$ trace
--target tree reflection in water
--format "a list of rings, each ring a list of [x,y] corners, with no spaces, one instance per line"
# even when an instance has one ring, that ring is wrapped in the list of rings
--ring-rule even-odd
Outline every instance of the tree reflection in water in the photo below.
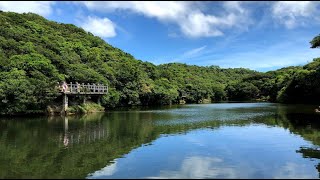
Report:
[[[170,109],[155,111],[150,110],[117,111],[106,113],[96,113],[83,116],[69,116],[68,118],[58,117],[18,118],[12,119],[8,118],[0,120],[0,163],[0,178],[85,178],[89,174],[114,163],[114,160],[127,154],[134,149],[150,143],[155,140],[163,134],[170,134],[185,133],[192,130],[202,128],[209,128],[216,129],[222,126],[246,126],[250,124],[264,124],[270,126],[282,127],[312,143],[315,147],[302,147],[295,152],[301,153],[304,158],[310,158],[318,160],[320,157],[319,144],[320,146],[320,123],[319,115],[314,113],[303,113],[297,114],[298,110],[279,105],[276,109],[271,109],[269,114],[261,115],[267,109],[259,107],[251,110],[249,115],[255,113],[258,115],[250,117],[243,113],[245,110],[237,107],[222,111],[229,115],[233,113],[241,113],[247,118],[231,120],[215,120],[213,115],[210,120],[188,121],[182,121],[190,117],[185,115],[189,110],[187,109],[181,114],[176,112],[182,109],[173,109],[174,113],[167,113]],[[167,123],[171,121],[180,123]],[[320,164],[318,164],[317,169],[319,171]],[[189,118],[195,118],[194,115]]]

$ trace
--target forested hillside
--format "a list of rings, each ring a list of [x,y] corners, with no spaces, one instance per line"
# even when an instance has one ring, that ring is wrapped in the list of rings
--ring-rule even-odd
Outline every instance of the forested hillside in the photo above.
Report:
[[[11,114],[35,110],[45,110],[46,106],[56,100],[60,95],[55,87],[61,81],[84,83],[101,83],[109,85],[109,94],[103,97],[102,106],[109,107],[135,105],[145,105],[178,103],[183,96],[188,103],[197,103],[205,99],[210,99],[214,101],[227,100],[243,100],[260,99],[284,102],[319,102],[319,75],[320,59],[315,59],[315,61],[302,67],[290,67],[265,73],[242,68],[234,68],[224,69],[217,66],[200,67],[177,63],[164,64],[157,66],[145,61],[137,60],[131,55],[107,43],[102,39],[71,24],[64,24],[51,21],[32,13],[21,14],[9,12],[0,12],[0,114]],[[319,47],[319,35],[311,43],[313,48]]]

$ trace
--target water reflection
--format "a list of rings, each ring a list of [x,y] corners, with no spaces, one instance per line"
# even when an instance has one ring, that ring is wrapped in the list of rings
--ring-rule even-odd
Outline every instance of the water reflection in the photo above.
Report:
[[[74,128],[69,130],[69,121],[70,117],[61,117],[62,121],[64,121],[64,126],[63,141],[61,137],[59,140],[59,144],[63,142],[64,147],[72,146],[75,144],[80,144],[80,143],[84,144],[88,144],[104,138],[108,135],[106,128],[100,123],[96,124],[91,124],[91,123],[87,125],[88,117],[89,116],[84,116],[82,117],[78,117],[76,118],[74,117],[70,120],[75,121],[82,121],[84,122],[83,127],[80,128],[76,127],[72,127]],[[74,125],[72,121],[70,125]]]
[[[289,106],[266,103],[226,103],[224,104],[192,105],[174,106],[157,109],[136,109],[128,111],[122,110],[91,114],[84,116],[21,118],[12,118],[0,119],[0,178],[115,178],[119,177],[158,178],[255,178],[271,177],[302,178],[309,177],[314,178],[314,172],[319,173],[319,160],[320,130],[319,115],[314,113],[311,108],[303,106]],[[168,149],[172,151],[172,160],[165,156]],[[199,131],[203,133],[200,139],[193,133]],[[278,168],[271,169],[267,166],[274,166]],[[275,161],[282,162],[275,166]],[[195,154],[185,154],[191,151]],[[260,156],[263,152],[266,157]],[[239,158],[248,156],[252,158]],[[179,141],[179,137],[184,139]],[[255,160],[255,156],[259,161]],[[263,166],[260,162],[264,162]]]
[[[68,130],[68,117],[64,117],[64,138],[63,143],[65,147],[67,147],[69,143]]]
[[[160,172],[160,176],[153,177],[149,177],[147,178],[165,179],[163,178],[170,179],[185,179],[183,178],[192,179],[217,178],[237,178],[237,171],[232,167],[221,167],[220,163],[223,163],[223,159],[212,157],[191,156],[193,157],[188,157],[184,159],[179,170],[177,171],[162,171]]]
[[[290,162],[287,162],[286,164],[278,169],[279,170],[275,172],[275,176],[272,178],[279,179],[310,179],[315,178],[311,173],[309,174],[307,170],[305,165],[301,164],[294,163]]]
[[[194,157],[189,157],[183,160],[181,164],[181,168],[177,171],[161,171],[160,176],[152,177],[147,177],[153,179],[194,179],[217,178],[231,179],[242,178],[266,178],[285,179],[300,178],[309,179],[313,177],[310,173],[302,172],[306,170],[304,166],[299,164],[293,163],[288,162],[273,172],[266,172],[260,170],[255,170],[255,167],[246,167],[249,169],[243,169],[238,167],[223,165],[224,160],[219,158],[210,157],[192,156]],[[267,176],[271,173],[275,176]]]
[[[89,174],[89,177],[93,177],[106,176],[110,176],[117,172],[117,161],[116,161],[110,165],[107,166],[100,170],[93,173]]]

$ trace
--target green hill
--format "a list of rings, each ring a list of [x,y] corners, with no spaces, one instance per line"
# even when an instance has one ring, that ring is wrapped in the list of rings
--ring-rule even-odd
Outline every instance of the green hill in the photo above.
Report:
[[[55,87],[61,81],[84,83],[101,83],[109,85],[109,94],[103,97],[102,105],[106,107],[137,105],[169,104],[179,102],[183,95],[188,103],[198,103],[204,99],[221,100],[232,99],[234,92],[230,85],[235,86],[244,81],[250,81],[250,77],[279,76],[276,72],[262,73],[242,68],[224,69],[217,66],[202,67],[176,63],[164,64],[156,66],[151,63],[138,60],[131,55],[107,43],[100,38],[74,25],[54,22],[32,13],[25,13],[21,14],[10,12],[0,12],[0,114],[11,114],[46,109],[47,105],[57,100],[60,95]],[[259,98],[261,87],[253,82],[245,82],[253,85],[247,91],[257,91],[257,94],[250,95],[246,98]],[[319,72],[312,66],[319,67],[319,63],[316,61],[298,70],[305,72]],[[282,95],[285,90],[277,88],[281,91]],[[292,86],[287,85],[287,90]]]

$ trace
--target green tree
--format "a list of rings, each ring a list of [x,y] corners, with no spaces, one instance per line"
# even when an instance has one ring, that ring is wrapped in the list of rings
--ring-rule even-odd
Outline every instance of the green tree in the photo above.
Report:
[[[320,47],[320,35],[319,35],[315,37],[314,37],[310,43],[311,43],[311,48],[316,48]]]

